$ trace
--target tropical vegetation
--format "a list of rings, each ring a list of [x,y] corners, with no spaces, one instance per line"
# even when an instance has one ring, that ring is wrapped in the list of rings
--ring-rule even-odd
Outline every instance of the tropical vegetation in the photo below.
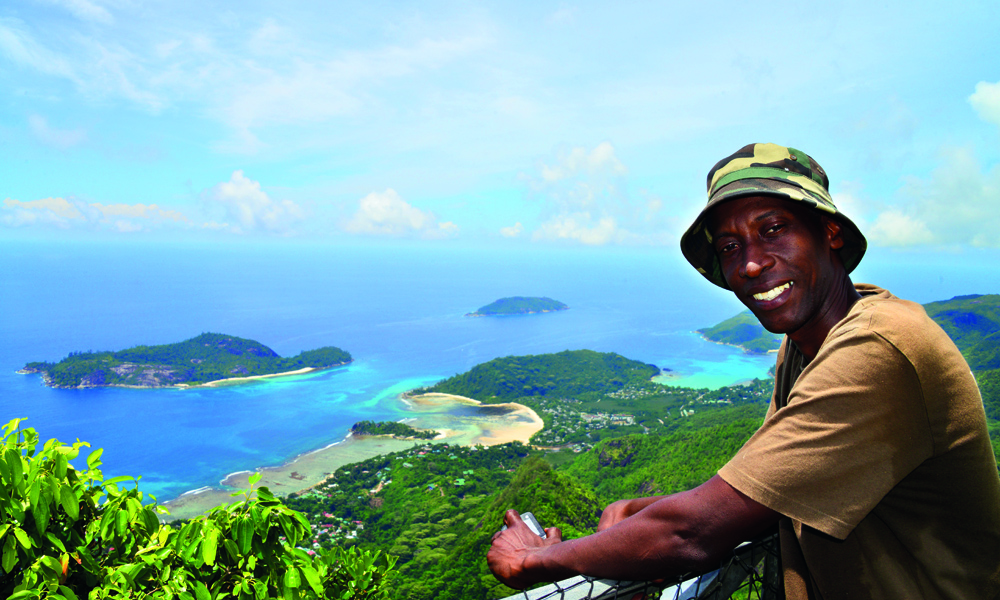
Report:
[[[764,329],[750,311],[744,311],[712,327],[696,330],[707,340],[739,347],[748,352],[761,354],[777,350],[781,343],[783,336],[771,333]]]
[[[388,435],[400,438],[429,439],[434,439],[439,434],[435,431],[421,430],[412,427],[404,423],[388,421],[375,422],[373,421],[365,420],[354,424],[351,428],[352,435],[368,435],[372,436],[381,435]]]
[[[138,488],[138,481],[130,477],[103,478],[99,450],[91,451],[85,459],[86,468],[79,472],[71,463],[88,444],[78,441],[69,446],[52,439],[39,446],[39,435],[31,428],[22,429],[18,418],[5,425],[0,443],[0,597],[15,599],[141,598],[197,600],[287,598],[326,599],[366,599],[389,598],[389,580],[395,560],[378,551],[356,548],[305,549],[299,546],[311,533],[306,517],[285,506],[264,487],[248,490],[242,499],[175,527],[160,522],[164,510]],[[251,476],[251,488],[260,477]]]
[[[41,373],[46,384],[56,387],[83,387],[114,386],[159,387],[183,384],[190,385],[225,379],[289,372],[307,368],[326,368],[351,363],[352,357],[348,352],[332,346],[303,352],[293,357],[282,358],[270,348],[256,341],[215,333],[205,333],[180,343],[149,346],[143,345],[115,352],[74,352],[57,363],[43,362],[29,362],[21,372]]]
[[[480,308],[476,311],[465,316],[492,316],[539,313],[565,310],[569,307],[563,303],[547,297],[509,297],[500,299]]]

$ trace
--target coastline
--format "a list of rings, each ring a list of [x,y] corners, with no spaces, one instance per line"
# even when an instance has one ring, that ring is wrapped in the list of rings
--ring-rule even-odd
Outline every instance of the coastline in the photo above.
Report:
[[[543,428],[543,421],[531,408],[517,403],[485,404],[471,398],[447,394],[424,394],[413,396],[401,394],[396,398],[409,415],[403,420],[418,428],[438,431],[439,435],[434,440],[402,439],[386,436],[354,436],[349,431],[344,438],[320,448],[301,454],[278,466],[270,466],[230,473],[215,486],[208,486],[188,491],[162,504],[170,511],[169,520],[192,518],[220,505],[232,502],[242,495],[239,490],[248,488],[250,475],[258,472],[262,475],[258,486],[266,486],[278,496],[301,492],[317,485],[325,480],[341,466],[419,445],[446,443],[466,446],[481,445],[487,446],[517,441],[527,444],[532,435]]]
[[[466,313],[464,317],[495,317],[514,316],[532,314],[540,314],[554,312],[558,312],[568,310],[569,306],[564,308],[535,310],[507,313],[482,313],[476,312]]]
[[[769,350],[764,353],[761,353],[747,348],[741,345],[709,339],[706,335],[699,331],[695,330],[693,333],[697,334],[705,341],[716,344],[721,345],[735,347],[740,349],[744,352],[748,354],[763,356],[770,354],[776,354],[779,350],[777,349]]]
[[[169,388],[182,389],[192,389],[204,387],[217,387],[225,385],[237,385],[255,380],[304,374],[338,367],[350,364],[349,361],[324,367],[305,367],[297,370],[259,375],[225,378],[197,384],[179,383],[173,384],[149,386],[121,384],[110,384],[87,386],[83,385],[77,386],[64,386],[52,385],[51,380],[46,371],[30,370],[22,368],[14,372],[17,374],[26,375],[40,374],[45,386],[55,389],[90,389],[104,387],[135,389],[165,389]]]
[[[414,395],[404,394],[400,400],[410,403],[412,411],[427,407],[435,407],[444,402],[454,402],[480,408],[487,406],[487,410],[498,409],[508,411],[503,415],[514,422],[500,424],[495,428],[482,428],[470,443],[463,443],[462,445],[479,445],[489,446],[518,441],[527,445],[532,436],[543,429],[544,423],[540,416],[527,406],[512,402],[493,404],[485,404],[472,398],[451,394],[435,393]]]

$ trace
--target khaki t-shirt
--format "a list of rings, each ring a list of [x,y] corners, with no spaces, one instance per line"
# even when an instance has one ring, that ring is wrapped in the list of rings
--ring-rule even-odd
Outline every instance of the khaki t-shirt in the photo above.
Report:
[[[1000,598],[1000,480],[987,432],[982,400],[968,365],[946,333],[928,317],[920,305],[899,299],[884,290],[862,284],[857,287],[863,296],[829,334],[810,363],[787,338],[778,353],[774,399],[762,427],[718,474],[734,488],[787,517],[779,527],[788,599],[940,598]]]

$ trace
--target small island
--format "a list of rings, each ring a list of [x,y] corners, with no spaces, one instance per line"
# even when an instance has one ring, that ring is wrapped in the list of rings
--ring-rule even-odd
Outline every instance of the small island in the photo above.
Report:
[[[777,351],[784,336],[771,333],[764,329],[750,311],[745,311],[710,328],[696,330],[707,340],[718,343],[736,346],[751,354],[764,354]]]
[[[404,423],[388,421],[376,422],[366,420],[354,424],[351,429],[352,435],[360,435],[373,436],[388,435],[398,439],[402,438],[409,439],[433,439],[439,435],[436,431],[416,429]]]
[[[477,311],[464,315],[470,317],[497,316],[544,313],[565,310],[569,308],[566,304],[546,297],[506,297],[480,308]]]
[[[149,346],[139,346],[115,352],[74,352],[57,363],[43,362],[29,362],[19,373],[40,373],[46,385],[59,388],[80,388],[113,386],[143,388],[184,387],[286,374],[300,373],[344,365],[353,361],[350,353],[333,346],[302,352],[294,357],[284,358],[265,345],[255,341],[218,333],[206,333],[179,343]]]

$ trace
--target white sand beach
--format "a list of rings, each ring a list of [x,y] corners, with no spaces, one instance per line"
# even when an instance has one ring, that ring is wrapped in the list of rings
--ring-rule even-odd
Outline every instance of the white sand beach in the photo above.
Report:
[[[199,515],[217,506],[238,500],[243,493],[233,491],[248,488],[250,474],[260,472],[262,476],[257,486],[264,486],[277,495],[282,496],[303,491],[321,482],[343,465],[429,443],[446,443],[470,446],[479,444],[487,446],[517,441],[527,444],[531,436],[543,428],[543,421],[531,408],[517,403],[483,404],[475,399],[449,394],[424,394],[415,396],[400,396],[399,400],[413,416],[406,419],[407,423],[418,428],[438,431],[439,436],[433,440],[396,439],[390,436],[353,436],[349,434],[343,440],[301,455],[280,466],[258,468],[254,471],[245,470],[230,474],[219,482],[219,487],[202,488],[188,492],[163,504],[171,512],[169,519],[185,519]]]

